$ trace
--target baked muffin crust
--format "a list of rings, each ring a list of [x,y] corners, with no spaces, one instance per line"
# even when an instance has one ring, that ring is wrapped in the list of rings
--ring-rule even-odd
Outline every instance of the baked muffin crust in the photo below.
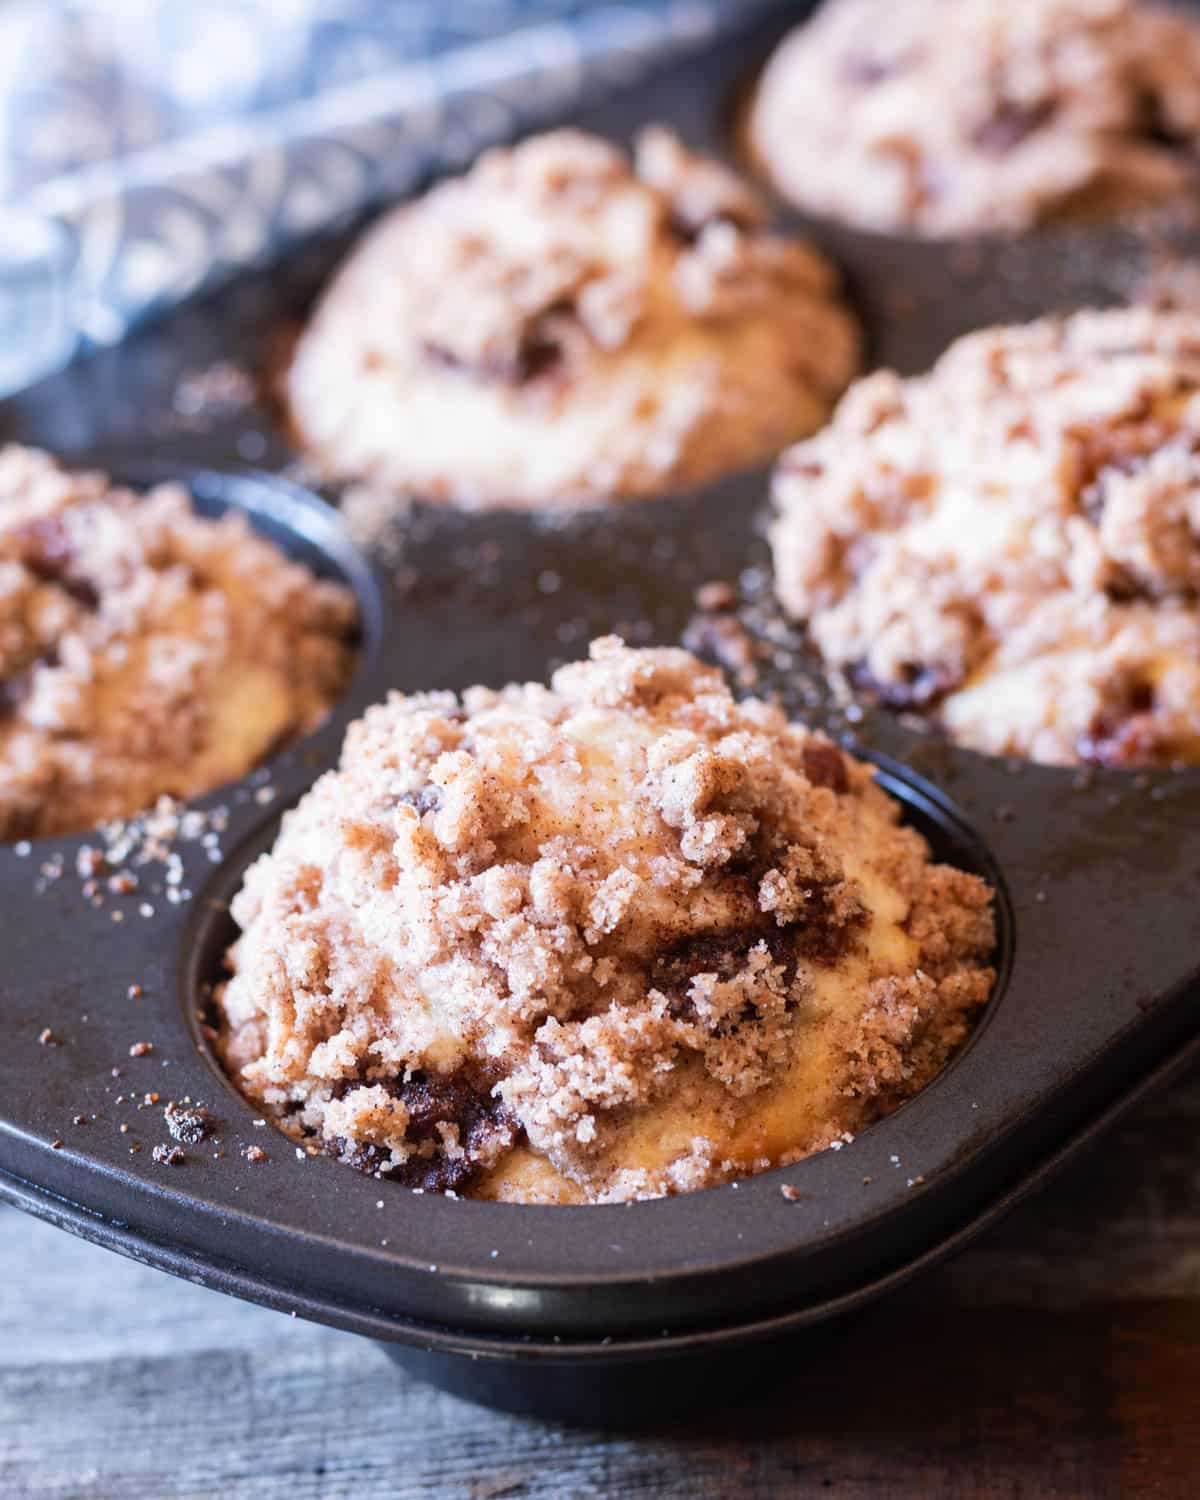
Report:
[[[806,244],[768,232],[762,202],[743,182],[717,163],[692,155],[665,129],[649,129],[639,139],[634,162],[603,140],[565,129],[485,154],[469,173],[388,214],[351,254],[326,291],[282,378],[282,398],[296,439],[323,473],[429,499],[479,506],[542,506],[638,495],[709,478],[769,456],[819,424],[857,367],[858,329],[836,294],[832,268]]]
[[[801,208],[868,228],[938,236],[1018,230],[1052,219],[1112,217],[1175,200],[1197,201],[1196,149],[1200,136],[1200,27],[1194,18],[1147,0],[828,0],[813,19],[786,38],[764,71],[747,120],[747,143],[757,162],[784,195]]]
[[[593,644],[590,660],[559,669],[550,685],[390,698],[349,730],[340,769],[325,776],[286,819],[274,849],[251,866],[231,909],[242,934],[228,956],[232,977],[217,995],[219,1051],[237,1084],[279,1127],[356,1165],[410,1185],[519,1201],[600,1203],[691,1190],[786,1162],[841,1141],[925,1085],[961,1044],[993,981],[991,891],[978,877],[935,863],[865,767],[761,701],[735,702],[717,672],[680,649],[631,650],[609,637]]]
[[[323,720],[349,675],[355,654],[351,642],[357,611],[349,589],[316,578],[252,532],[244,518],[231,512],[215,521],[196,516],[182,487],[163,484],[141,497],[95,473],[68,473],[38,450],[9,446],[0,451],[0,841],[76,831],[143,810],[164,795],[194,797],[246,772],[277,745]]]
[[[832,665],[894,705],[929,711],[961,744],[1056,764],[1165,764],[1200,761],[1200,316],[1142,308],[1097,312],[976,333],[953,344],[927,377],[905,381],[888,372],[874,375],[852,387],[825,432],[783,456],[773,485],[778,512],[772,535],[778,596]]]

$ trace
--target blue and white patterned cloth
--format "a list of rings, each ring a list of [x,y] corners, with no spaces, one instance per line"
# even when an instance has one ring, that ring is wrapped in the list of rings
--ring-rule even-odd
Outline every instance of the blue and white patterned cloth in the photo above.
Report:
[[[771,0],[0,0],[0,232],[0,300],[6,251],[27,262],[47,219],[71,268],[69,285],[55,304],[69,348],[116,342],[138,321],[250,266],[265,264],[308,235],[343,223],[374,201],[404,192],[431,170],[463,164],[485,144],[562,113],[758,15]],[[0,307],[0,342],[15,336]]]

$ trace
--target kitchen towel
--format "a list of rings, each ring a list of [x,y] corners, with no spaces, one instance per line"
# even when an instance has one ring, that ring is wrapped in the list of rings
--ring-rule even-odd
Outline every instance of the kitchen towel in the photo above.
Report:
[[[243,0],[0,0],[0,339],[8,356],[53,365],[81,347],[116,343],[135,323],[247,268],[268,263],[311,234],[342,225],[375,201],[403,194],[432,171],[462,166],[488,143],[551,119],[755,17],[769,0]]]

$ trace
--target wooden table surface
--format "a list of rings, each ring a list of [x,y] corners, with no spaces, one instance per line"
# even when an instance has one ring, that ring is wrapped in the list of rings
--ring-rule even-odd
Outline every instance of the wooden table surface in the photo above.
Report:
[[[1200,1497],[1200,1081],[1197,1071],[1140,1107],[1094,1152],[960,1258],[884,1304],[797,1348],[794,1372],[747,1407],[637,1436],[600,1435],[492,1414],[403,1378],[369,1343],[242,1304],[98,1250],[8,1208],[0,1208],[0,1498],[12,1500],[407,1500],[654,1496],[666,1500],[752,1500],[810,1494],[853,1500],[1005,1498]]]

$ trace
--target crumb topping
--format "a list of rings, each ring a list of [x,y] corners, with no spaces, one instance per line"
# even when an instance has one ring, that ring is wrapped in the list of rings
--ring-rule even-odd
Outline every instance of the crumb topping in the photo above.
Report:
[[[253,533],[245,519],[230,512],[215,522],[196,515],[183,488],[163,484],[143,496],[113,486],[100,474],[68,474],[43,452],[11,446],[0,450],[0,841],[78,830],[145,809],[163,795],[195,796],[243,773],[283,741],[321,721],[350,672],[356,609],[348,589],[317,579]]]
[[[826,432],[784,455],[773,486],[779,512],[772,534],[779,596],[830,662],[893,705],[930,710],[967,746],[1054,763],[1170,763],[1200,758],[1200,317],[1139,307],[975,333],[952,346],[926,378],[903,381],[890,372],[873,375],[850,390]]]
[[[718,673],[680,649],[633,650],[608,637],[544,685],[390,698],[349,730],[340,769],[325,775],[285,821],[274,849],[251,866],[231,909],[242,934],[227,957],[232,976],[217,996],[220,1053],[241,1089],[283,1129],[369,1171],[412,1185],[539,1201],[609,1201],[698,1188],[806,1154],[859,1128],[925,1084],[963,1040],[991,985],[991,892],[979,878],[937,865],[864,766],[761,701],[735,702]]]
[[[484,504],[532,504],[646,492],[751,462],[818,424],[855,369],[857,330],[836,298],[834,272],[809,245],[769,232],[760,198],[725,167],[690,153],[665,129],[643,131],[633,160],[604,140],[562,129],[483,156],[471,171],[384,217],[337,274],[286,372],[282,390],[296,435],[324,470],[432,498]]]
[[[1154,204],[1197,197],[1195,154],[1200,134],[1200,26],[1175,8],[1139,0],[906,0],[886,6],[886,23],[875,0],[832,0],[785,41],[765,70],[748,122],[751,149],[782,191],[801,207],[873,228],[939,235],[1022,229],[1051,218],[1112,217]]]

